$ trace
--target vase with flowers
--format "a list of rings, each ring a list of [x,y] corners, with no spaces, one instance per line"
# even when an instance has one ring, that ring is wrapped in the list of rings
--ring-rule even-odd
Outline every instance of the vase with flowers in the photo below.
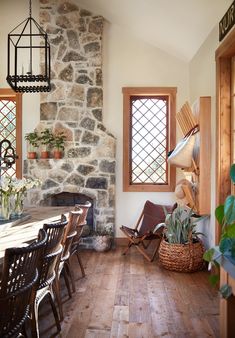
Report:
[[[11,207],[11,218],[17,218],[21,216],[23,212],[23,205],[27,190],[34,188],[40,185],[41,181],[37,179],[27,178],[19,179],[16,178],[12,179],[12,186]]]
[[[0,181],[0,192],[1,196],[0,209],[0,220],[2,221],[9,220],[10,218],[10,211],[11,213],[10,204],[10,197],[12,193],[11,177],[7,176],[3,176]]]

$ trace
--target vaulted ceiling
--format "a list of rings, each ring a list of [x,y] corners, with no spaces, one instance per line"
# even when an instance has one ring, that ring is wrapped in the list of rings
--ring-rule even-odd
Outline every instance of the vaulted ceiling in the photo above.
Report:
[[[233,0],[76,0],[84,8],[92,11],[93,13],[102,15],[105,19],[114,24],[120,25],[143,40],[185,61],[190,61],[200,47],[211,31],[219,22],[231,4]]]

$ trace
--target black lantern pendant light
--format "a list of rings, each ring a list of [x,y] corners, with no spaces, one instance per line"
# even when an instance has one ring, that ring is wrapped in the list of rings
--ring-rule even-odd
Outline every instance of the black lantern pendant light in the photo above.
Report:
[[[8,35],[8,50],[7,81],[13,90],[17,92],[49,92],[51,88],[50,85],[50,45],[48,41],[48,35],[32,17],[31,14],[32,11],[31,0],[29,0],[29,17],[14,28]],[[41,64],[39,61],[40,58]]]

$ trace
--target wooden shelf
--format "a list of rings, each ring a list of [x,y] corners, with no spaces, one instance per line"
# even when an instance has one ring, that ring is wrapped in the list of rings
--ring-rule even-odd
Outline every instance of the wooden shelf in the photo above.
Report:
[[[195,155],[195,161],[196,165],[199,169],[198,184],[198,193],[196,197],[196,203],[199,214],[210,214],[211,210],[211,97],[199,97],[192,106],[192,110],[199,127],[200,132],[196,134]]]

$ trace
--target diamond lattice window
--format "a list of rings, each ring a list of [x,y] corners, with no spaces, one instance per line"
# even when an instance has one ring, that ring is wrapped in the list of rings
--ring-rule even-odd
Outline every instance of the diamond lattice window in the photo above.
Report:
[[[14,148],[15,154],[17,154],[19,158],[16,162],[11,168],[7,169],[1,169],[1,175],[8,175],[14,177],[16,176],[19,177],[21,176],[21,94],[16,94],[10,90],[0,89],[0,140],[6,139],[11,142],[12,147]],[[2,143],[2,155],[5,151],[8,144],[6,143]]]
[[[123,88],[124,107],[123,116],[123,130],[123,191],[173,191],[175,183],[175,168],[170,167],[167,161],[167,154],[175,145],[175,116],[176,88],[172,87],[136,88],[131,88]]]
[[[168,113],[168,98],[148,97],[139,98],[131,97],[131,117],[132,139],[131,150],[132,148],[131,157],[131,179],[132,183],[161,184],[167,184],[167,172],[168,168],[166,158],[168,133],[167,129]]]
[[[16,153],[16,103],[12,101],[2,100],[0,100],[0,129],[1,139],[8,139],[11,143]],[[3,174],[6,174],[11,176],[15,176],[16,174],[16,164],[12,164],[14,165],[9,169],[3,171]],[[6,151],[7,144],[3,143],[2,152]]]

